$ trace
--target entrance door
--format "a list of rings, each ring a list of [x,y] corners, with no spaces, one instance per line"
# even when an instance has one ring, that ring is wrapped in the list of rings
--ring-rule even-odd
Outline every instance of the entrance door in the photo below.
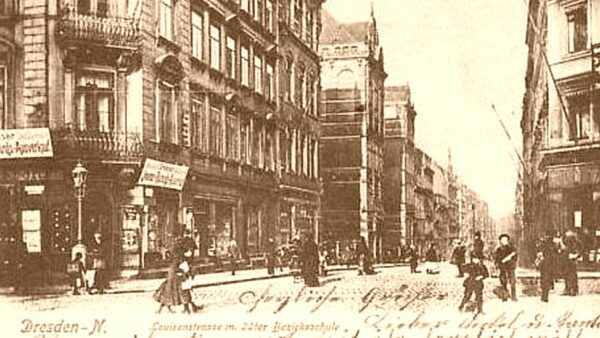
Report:
[[[87,195],[84,201],[82,215],[82,233],[83,241],[86,245],[90,245],[94,239],[94,232],[99,231],[102,235],[102,240],[107,247],[107,253],[109,257],[106,257],[108,264],[108,268],[111,269],[115,266],[113,259],[116,255],[114,254],[113,231],[113,223],[112,206],[108,197],[104,194],[98,193]]]

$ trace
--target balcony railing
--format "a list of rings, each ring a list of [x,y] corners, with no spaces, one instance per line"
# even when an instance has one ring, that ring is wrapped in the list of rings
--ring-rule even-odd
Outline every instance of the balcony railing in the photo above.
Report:
[[[132,18],[118,17],[105,17],[87,14],[76,13],[73,9],[65,8],[57,26],[57,34],[63,41],[78,42],[89,42],[103,45],[108,47],[134,49],[138,48],[141,42],[141,33],[138,20]]]
[[[280,183],[287,186],[318,192],[320,189],[320,185],[317,179],[311,178],[304,176],[300,176],[289,173],[282,173]]]
[[[89,159],[115,161],[129,161],[142,159],[143,153],[143,144],[140,135],[136,133],[90,131],[81,131],[69,129],[53,130],[52,132],[53,150],[58,157],[76,157],[82,159]]]

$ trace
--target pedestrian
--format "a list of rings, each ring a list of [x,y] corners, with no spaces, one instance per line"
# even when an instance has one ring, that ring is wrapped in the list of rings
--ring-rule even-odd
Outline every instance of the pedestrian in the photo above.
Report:
[[[283,272],[284,262],[285,259],[287,255],[286,251],[286,247],[283,245],[279,245],[281,246],[277,247],[277,254],[276,258],[277,260],[277,264],[280,270],[280,272]]]
[[[192,312],[196,312],[203,309],[204,305],[196,305],[193,301],[191,293],[191,290],[193,286],[193,279],[195,276],[193,268],[193,254],[192,250],[186,250],[183,255],[183,261],[180,263],[179,268],[182,272],[183,277],[181,282],[182,286],[181,300],[184,305],[184,312],[190,314],[190,304]]]
[[[578,293],[578,284],[577,265],[577,261],[580,256],[581,247],[575,233],[568,231],[565,234],[564,247],[565,245],[565,257],[564,261],[565,285],[564,295],[572,296],[576,296]]]
[[[67,272],[70,278],[73,289],[73,295],[80,295],[79,288],[81,287],[85,287],[85,274],[86,270],[85,266],[83,262],[83,255],[81,252],[77,252],[74,258],[67,266]]]
[[[199,248],[192,237],[192,233],[190,229],[184,229],[184,233],[182,238],[180,238],[176,246],[175,253],[177,255],[182,255],[187,252],[191,252],[191,260],[193,261],[195,255],[195,251]]]
[[[551,234],[547,233],[545,238],[542,240],[538,249],[536,260],[536,266],[540,271],[540,287],[542,292],[541,299],[544,303],[549,301],[549,291],[554,288],[554,280],[556,276],[556,268],[558,263],[559,253],[559,239],[555,240]]]
[[[482,261],[482,257],[478,255],[473,255],[471,258],[471,263],[466,266],[467,277],[465,279],[463,283],[464,289],[464,295],[459,307],[459,311],[463,311],[464,307],[470,300],[475,293],[476,309],[476,316],[483,313],[483,293],[484,285],[483,280],[489,277],[489,273]]]
[[[477,230],[474,234],[474,238],[472,251],[473,255],[481,256],[483,260],[484,254],[484,242],[481,237],[481,232]]]
[[[88,287],[90,292],[92,288],[93,289],[97,289],[97,294],[103,294],[105,289],[108,287],[108,279],[106,273],[106,246],[103,240],[102,235],[100,231],[96,231],[91,245],[90,246],[90,257],[92,262],[90,271],[92,271],[91,278],[92,283]]]
[[[319,253],[317,244],[313,240],[312,234],[308,234],[307,238],[302,247],[302,274],[304,278],[305,285],[311,287],[315,287],[319,286],[318,274],[319,272]]]
[[[438,254],[435,248],[435,244],[431,243],[428,250],[426,253],[426,273],[429,274],[438,274],[439,272],[439,265],[438,267],[439,258]]]
[[[326,266],[327,266],[328,255],[328,251],[323,247],[320,252],[319,259],[319,267],[320,275],[322,276],[326,276],[327,274],[327,270]]]
[[[417,269],[418,265],[419,255],[414,245],[412,244],[411,244],[408,250],[407,256],[408,256],[410,267],[410,272],[413,273],[420,273]]]
[[[276,256],[276,246],[274,241],[273,238],[269,238],[266,245],[265,250],[266,259],[267,267],[267,271],[269,276],[273,276],[275,272]]]
[[[235,275],[237,267],[237,261],[239,254],[239,252],[238,247],[236,242],[232,237],[231,239],[228,248],[228,255],[230,260],[231,276]]]
[[[499,279],[500,278],[502,293],[502,301],[507,301],[509,293],[508,288],[508,284],[510,284],[510,296],[512,301],[517,301],[516,292],[516,280],[515,273],[517,257],[517,253],[516,250],[510,242],[510,236],[507,234],[503,234],[499,236],[500,243],[495,252],[495,261],[500,273]]]
[[[463,268],[465,263],[466,249],[464,245],[462,243],[459,239],[455,241],[455,243],[454,248],[452,254],[452,263],[456,265],[458,270],[458,277],[461,278],[464,276],[464,270]]]
[[[153,298],[161,304],[157,312],[160,313],[165,306],[169,312],[173,313],[171,306],[174,306],[182,304],[182,299],[181,295],[182,291],[182,284],[178,273],[181,260],[177,258],[173,258],[169,266],[166,279],[153,294]]]
[[[294,278],[294,282],[301,280],[302,274],[302,264],[301,260],[302,252],[302,243],[298,235],[297,235],[292,238],[289,251],[290,257],[290,273]]]

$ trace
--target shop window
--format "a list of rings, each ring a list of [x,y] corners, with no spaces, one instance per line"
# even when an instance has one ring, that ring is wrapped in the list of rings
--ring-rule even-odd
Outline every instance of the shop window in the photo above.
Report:
[[[227,203],[219,202],[214,202],[214,220],[210,235],[212,244],[214,242],[215,249],[214,251],[216,256],[220,257],[224,257],[228,255],[228,247],[233,234],[233,207]]]
[[[246,46],[242,46],[241,49],[241,84],[245,86],[249,86],[250,71],[250,67],[249,50]]]
[[[236,60],[237,56],[236,49],[236,39],[230,36],[227,36],[226,49],[226,66],[227,76],[232,79],[236,79]]]
[[[160,0],[159,15],[160,16],[159,21],[159,35],[171,41],[173,37],[172,33],[173,29],[173,13],[174,5],[173,0]]]
[[[206,116],[205,105],[202,99],[198,99],[194,98],[192,101],[192,113],[195,119],[195,127],[196,131],[195,136],[195,148],[202,151],[206,150],[205,140],[207,131],[206,130]]]
[[[211,24],[210,29],[210,67],[216,70],[220,70],[221,64],[221,34],[219,26]]]
[[[209,141],[209,150],[210,154],[214,156],[221,157],[222,130],[222,126],[221,111],[220,107],[215,106],[211,106],[210,111],[210,118]]]
[[[168,83],[160,80],[158,91],[158,111],[159,115],[158,120],[158,128],[159,141],[162,142],[177,144],[178,140],[177,130],[178,131],[177,111],[176,107],[177,105],[176,92],[175,87]]]
[[[238,132],[239,128],[239,124],[238,117],[232,114],[227,114],[227,128],[226,139],[225,137],[227,143],[226,147],[227,151],[227,158],[230,160],[238,160],[239,139]]]
[[[78,116],[77,123],[80,130],[86,130],[106,132],[114,130],[115,126],[114,97],[114,73],[90,72],[81,72],[76,76],[75,97],[75,103]]]
[[[263,90],[262,79],[263,81],[262,72],[262,60],[260,56],[261,55],[256,54],[254,57],[254,88],[257,93],[261,93],[262,95]]]
[[[246,237],[247,245],[247,253],[251,255],[254,254],[260,253],[261,245],[261,233],[260,229],[261,223],[261,212],[255,207],[250,207],[247,216],[247,239]]]
[[[174,242],[178,235],[177,211],[178,209],[176,199],[172,198],[159,198],[155,207],[151,208],[149,213],[148,232],[148,245],[147,262],[149,266],[157,266],[164,265],[174,256],[172,251]]]
[[[192,55],[199,60],[203,60],[203,19],[202,14],[192,10],[192,15],[191,19],[192,23]]]
[[[50,251],[57,253],[68,253],[73,245],[75,244],[76,234],[76,224],[74,224],[76,214],[74,214],[72,209],[67,203],[63,206],[58,206],[51,209],[51,215],[52,219],[51,228],[49,235],[50,245]]]

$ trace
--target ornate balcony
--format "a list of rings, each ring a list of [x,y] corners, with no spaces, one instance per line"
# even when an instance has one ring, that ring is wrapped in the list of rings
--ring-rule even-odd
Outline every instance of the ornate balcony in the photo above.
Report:
[[[140,46],[141,40],[141,33],[138,20],[131,18],[109,16],[105,17],[87,14],[81,14],[77,13],[71,8],[68,7],[64,9],[57,26],[57,35],[63,43],[89,43],[117,49],[136,49]]]
[[[66,158],[75,157],[81,159],[122,162],[137,161],[141,160],[143,155],[143,144],[140,135],[136,133],[110,132],[90,131],[81,131],[70,129],[52,130],[52,140],[54,153],[58,157]]]

